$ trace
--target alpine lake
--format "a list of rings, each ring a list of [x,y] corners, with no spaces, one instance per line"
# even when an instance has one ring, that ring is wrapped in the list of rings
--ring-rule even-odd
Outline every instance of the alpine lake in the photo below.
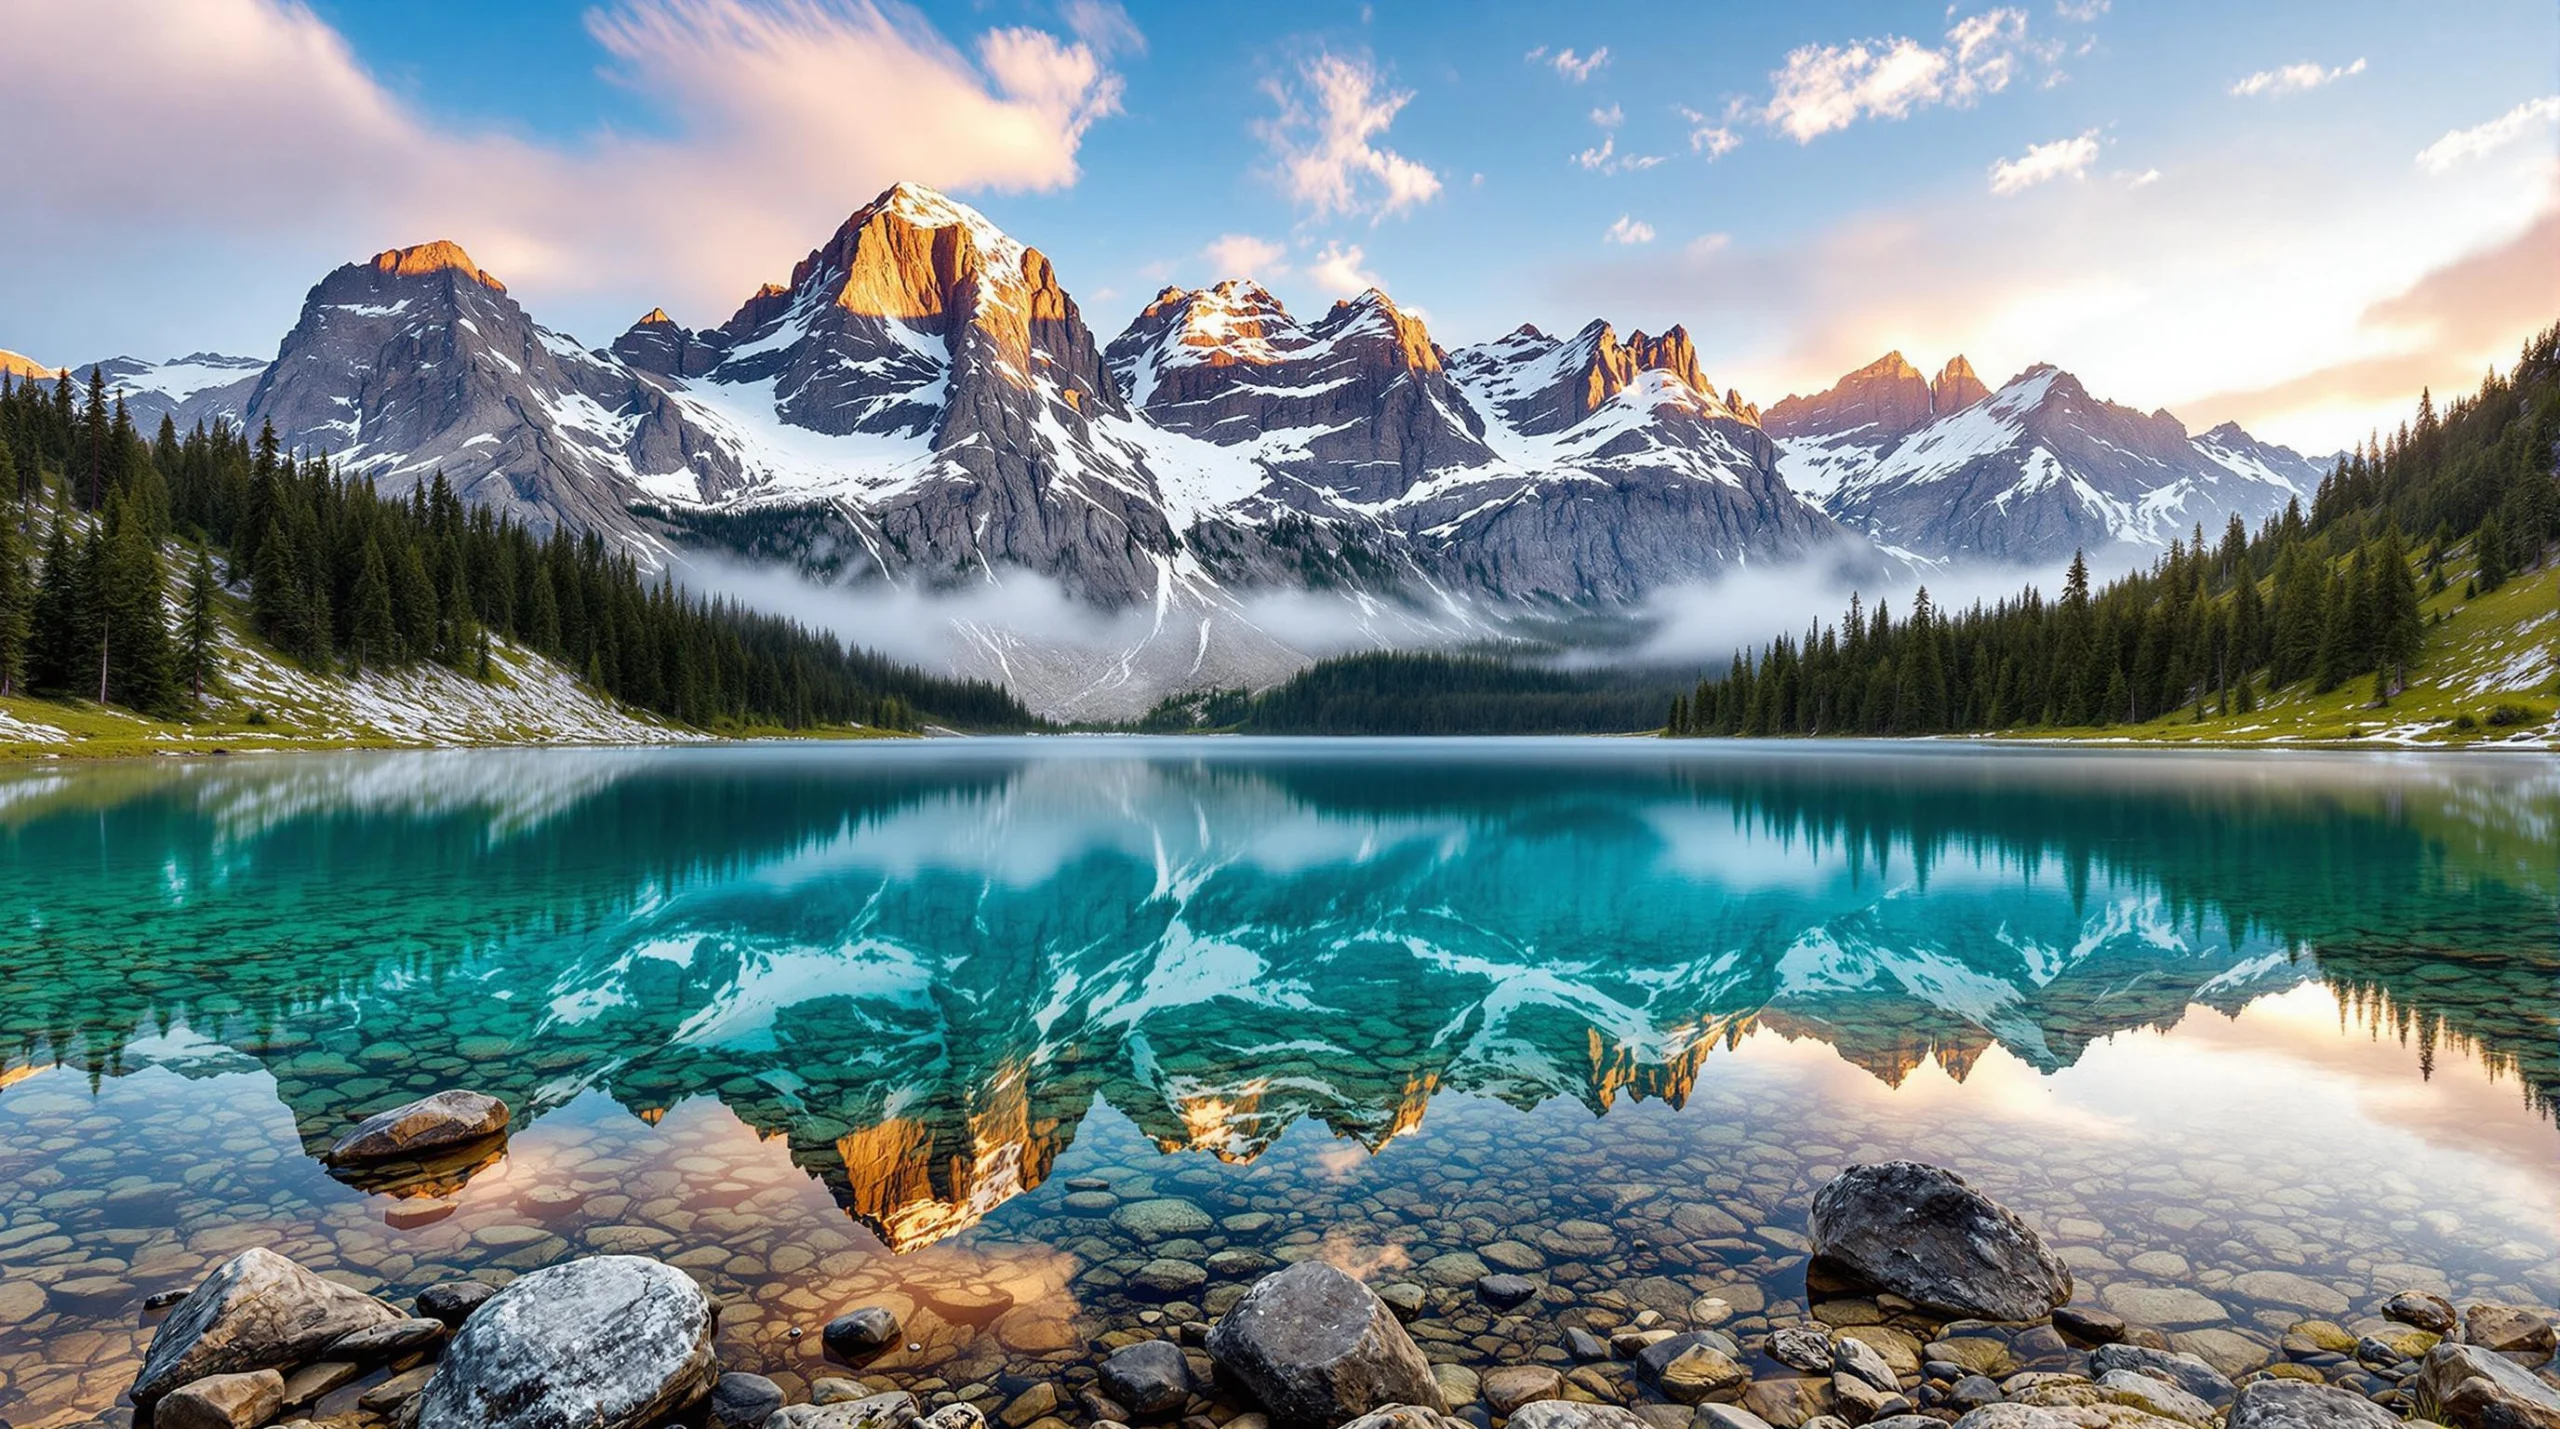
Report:
[[[2235,1374],[2304,1352],[2304,1322],[2370,1335],[2395,1291],[2560,1306],[2560,763],[2541,756],[2116,752],[1901,744],[1049,739],[321,755],[28,766],[0,773],[0,1419],[16,1429],[134,1422],[125,1394],[170,1295],[250,1246],[404,1305],[430,1284],[511,1276],[596,1252],[649,1254],[687,1270],[719,1300],[719,1363],[772,1377],[795,1401],[829,1374],[976,1404],[1007,1429],[1090,1421],[1077,1399],[1108,1349],[1218,1317],[1261,1274],[1318,1256],[1385,1288],[1447,1384],[1505,1364],[1552,1364],[1591,1397],[1660,1406],[1622,1361],[1573,1354],[1567,1332],[1714,1326],[1744,1345],[1816,1311],[1805,1230],[1813,1193],[1848,1165],[1905,1157],[1951,1168],[2029,1221],[2072,1268],[2078,1295]],[[502,1097],[514,1119],[501,1148],[387,1181],[331,1172],[319,1154],[368,1114],[456,1086]],[[818,1328],[857,1304],[897,1310],[902,1342],[858,1366],[829,1358]],[[2057,1362],[2062,1342],[2047,1328],[2010,1337],[2013,1366]],[[1891,1328],[1891,1304],[1824,1302],[1824,1321]],[[1535,1283],[1527,1303],[1497,1309],[1477,1289],[1494,1272]],[[2336,1353],[2310,1358],[2321,1378],[2374,1390]],[[1251,1407],[1213,1396],[1190,1414],[1220,1423]],[[305,1412],[345,1411],[370,1379]]]

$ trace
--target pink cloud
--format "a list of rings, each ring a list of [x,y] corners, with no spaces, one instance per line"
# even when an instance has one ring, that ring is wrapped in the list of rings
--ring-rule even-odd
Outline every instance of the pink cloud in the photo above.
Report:
[[[182,6],[103,0],[71,6],[0,0],[0,88],[22,112],[83,116],[70,142],[0,146],[0,189],[32,212],[18,239],[49,250],[183,260],[191,234],[226,248],[309,254],[308,282],[328,266],[389,245],[452,237],[530,300],[604,292],[645,292],[710,319],[789,264],[861,202],[899,178],[964,189],[1039,190],[1073,183],[1084,134],[1118,107],[1122,87],[1094,43],[1027,28],[989,29],[963,51],[911,10],[882,0],[622,0],[587,17],[611,75],[667,115],[664,138],[602,131],[557,143],[456,127],[386,87],[326,22],[294,0],[197,0]],[[1086,6],[1080,26],[1124,50],[1144,41],[1107,23],[1115,9]]]

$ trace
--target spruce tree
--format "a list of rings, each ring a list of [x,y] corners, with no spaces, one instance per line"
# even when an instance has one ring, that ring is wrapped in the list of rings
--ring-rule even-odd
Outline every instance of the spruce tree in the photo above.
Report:
[[[180,673],[192,701],[200,706],[215,671],[218,630],[216,607],[217,584],[207,551],[200,541],[195,548],[185,601],[180,644]]]
[[[109,500],[100,584],[105,630],[102,646],[106,699],[156,716],[174,713],[178,706],[177,660],[170,641],[164,608],[165,576],[148,518],[128,492],[116,491]]]
[[[361,551],[359,572],[351,597],[349,657],[357,670],[382,668],[398,662],[403,644],[395,615],[386,564],[377,543],[368,536]]]
[[[0,504],[0,697],[23,693],[32,625],[35,589],[27,564],[27,544],[20,528],[19,511],[13,503]]]

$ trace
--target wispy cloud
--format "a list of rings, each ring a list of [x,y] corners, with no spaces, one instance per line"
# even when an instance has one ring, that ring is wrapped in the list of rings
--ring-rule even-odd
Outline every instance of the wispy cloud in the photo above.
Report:
[[[1572,156],[1572,162],[1582,169],[1612,175],[1624,172],[1641,172],[1665,162],[1665,156],[1644,154],[1619,154],[1615,147],[1615,136],[1605,136],[1602,145],[1586,148]]]
[[[2532,129],[2560,119],[2560,94],[2522,102],[2500,117],[2477,126],[2449,132],[2417,154],[2416,163],[2430,173],[2443,173],[2469,160],[2485,156],[2521,138]]]
[[[880,0],[622,0],[589,10],[584,21],[610,77],[666,122],[554,139],[465,127],[365,68],[346,39],[308,6],[289,0],[97,0],[77,5],[9,5],[0,90],[29,112],[86,114],[80,145],[0,145],[0,185],[30,252],[78,248],[108,262],[174,241],[232,244],[281,272],[297,266],[296,295],[316,268],[392,245],[449,236],[517,289],[544,299],[635,290],[721,312],[843,217],[849,205],[903,177],[955,188],[1050,189],[1074,182],[1085,134],[1119,107],[1123,84],[1094,41],[1023,27],[989,29],[958,45],[911,9]],[[1143,42],[1134,27],[1096,6],[1084,18],[1121,49]],[[934,124],[880,124],[882,113],[934,114]],[[8,278],[0,276],[0,310],[20,307]]]
[[[1593,123],[1605,129],[1613,129],[1618,127],[1624,122],[1624,112],[1621,105],[1613,103],[1605,108],[1594,108],[1589,115]]]
[[[2231,85],[2229,93],[2240,97],[2278,96],[2312,90],[2344,78],[2364,73],[2368,61],[2360,57],[2345,66],[2325,68],[2316,62],[2304,62],[2252,73]]]
[[[1656,232],[1651,225],[1623,214],[1609,226],[1604,235],[1604,242],[1622,245],[1639,245],[1651,243],[1656,238]]]
[[[1870,117],[1900,119],[1931,105],[1970,105],[1981,95],[2005,90],[2025,60],[2050,58],[2049,48],[2029,46],[2025,12],[2002,7],[1956,21],[1935,46],[1907,37],[1888,36],[1840,45],[1809,45],[1790,52],[1783,67],[1771,75],[1772,95],[1758,113],[1762,121],[1802,143]]]
[[[1693,152],[1704,154],[1711,162],[1740,147],[1742,140],[1730,127],[1716,121],[1701,111],[1682,106],[1677,111],[1690,126],[1689,141]]]
[[[1376,143],[1414,94],[1389,88],[1369,61],[1325,53],[1302,65],[1294,85],[1275,80],[1264,86],[1280,112],[1255,127],[1275,158],[1282,190],[1317,216],[1367,213],[1378,219],[1431,200],[1443,185],[1431,168]]]
[[[2004,196],[2060,178],[2082,179],[2100,153],[2094,129],[2072,138],[2032,146],[2019,158],[1998,160],[1990,168],[1990,187],[1992,194]]]
[[[1570,83],[1581,84],[1608,63],[1610,55],[1608,47],[1602,46],[1587,55],[1581,55],[1569,47],[1552,51],[1542,44],[1527,52],[1524,57],[1529,63],[1542,63]]]

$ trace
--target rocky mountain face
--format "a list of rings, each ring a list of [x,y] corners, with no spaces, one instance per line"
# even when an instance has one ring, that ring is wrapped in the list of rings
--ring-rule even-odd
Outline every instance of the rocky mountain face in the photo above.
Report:
[[[2233,514],[2255,524],[2317,485],[2318,464],[2228,425],[2194,438],[2166,411],[2147,413],[2092,397],[2075,376],[2041,363],[1989,393],[1960,356],[1928,382],[1897,352],[1846,376],[1823,394],[1785,399],[1771,408],[1765,425],[1782,447],[1781,468],[1790,483],[1844,525],[1884,545],[1932,558],[1985,559],[2032,567],[2067,560],[2073,552],[2157,548],[2201,525],[2215,531]]]
[[[455,244],[441,242],[388,251],[333,271],[310,291],[299,319],[248,398],[249,425],[270,423],[288,447],[332,453],[341,467],[399,491],[441,470],[467,500],[490,505],[542,529],[562,524],[631,539],[644,534],[628,508],[639,474],[684,468],[689,459],[732,470],[735,458],[702,445],[663,391],[616,361],[589,354],[570,339],[541,327]]]
[[[393,249],[324,277],[270,364],[206,356],[114,373],[139,421],[233,414],[397,491],[440,471],[465,494],[535,525],[599,531],[654,564],[701,546],[843,584],[989,591],[1027,573],[1106,620],[1091,643],[973,620],[960,668],[1009,680],[1057,713],[1133,713],[1168,689],[1269,682],[1308,659],[1250,613],[1262,595],[1347,591],[1380,641],[1401,622],[1532,608],[1623,613],[1656,592],[1737,566],[1842,551],[1871,574],[1917,557],[2058,560],[2080,543],[2160,543],[2192,522],[2281,505],[2300,460],[2229,428],[2190,442],[2173,420],[2096,403],[2066,376],[2038,368],[1993,395],[1961,357],[1928,378],[1895,353],[1822,393],[1760,408],[1710,381],[1685,328],[1623,335],[1598,320],[1563,338],[1528,327],[1451,352],[1385,294],[1371,290],[1304,321],[1256,283],[1164,290],[1105,346],[1044,256],[945,195],[901,184],[856,211],[822,244],[714,326],[691,330],[655,309],[601,350],[542,327],[453,243]]]

